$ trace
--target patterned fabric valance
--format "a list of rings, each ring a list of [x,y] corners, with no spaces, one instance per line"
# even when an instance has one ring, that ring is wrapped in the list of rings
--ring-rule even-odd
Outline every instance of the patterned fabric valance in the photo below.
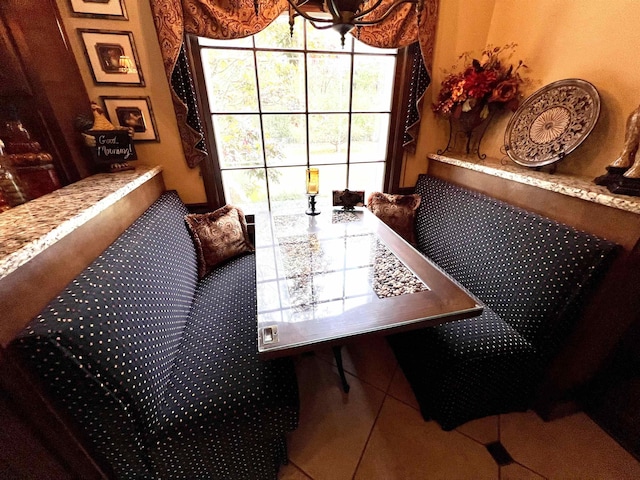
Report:
[[[181,55],[186,59],[183,49],[185,35],[189,34],[216,39],[233,39],[253,35],[266,27],[278,16],[289,9],[287,0],[261,0],[258,16],[255,13],[253,0],[149,0],[152,11],[168,80],[172,86],[172,97],[178,121],[186,158],[190,167],[194,167],[208,154],[204,150],[196,146],[202,142],[202,130],[196,125],[188,123],[195,120],[199,124],[197,112],[188,112],[196,107],[196,102],[189,106],[176,91],[176,85],[185,85],[184,72],[180,75],[182,79],[175,83],[174,69],[182,67],[182,62],[178,62]],[[369,45],[382,48],[395,48],[406,47],[418,40],[425,66],[429,71],[433,55],[433,44],[437,19],[438,0],[426,0],[419,29],[414,6],[408,4],[399,8],[381,24],[361,28],[359,32],[359,40]],[[382,4],[391,4],[394,0],[382,0]],[[381,12],[387,10],[382,6]]]

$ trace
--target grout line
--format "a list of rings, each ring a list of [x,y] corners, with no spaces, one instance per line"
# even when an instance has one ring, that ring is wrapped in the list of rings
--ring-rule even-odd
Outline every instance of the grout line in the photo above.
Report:
[[[537,472],[523,464],[519,462],[514,460],[514,463],[537,475],[546,480],[549,478]]]
[[[453,430],[451,430],[465,437],[484,447],[489,443],[494,443],[492,442],[485,443],[461,431],[460,431],[456,428]]]
[[[362,460],[367,448],[374,429],[376,425],[383,407],[386,401],[388,395],[385,392],[385,395],[374,420],[372,424],[371,428],[364,445],[359,458],[355,469],[351,478],[354,480],[362,461]]]
[[[388,394],[388,390],[393,379],[393,373],[389,384],[386,388],[386,390],[379,387],[360,377],[355,373],[344,367],[344,372],[354,378],[359,380],[360,382],[369,386],[386,395]],[[332,367],[332,371],[337,371],[338,368],[334,361],[329,361],[325,359],[320,356],[315,356],[324,362]],[[339,385],[340,389],[342,387]]]
[[[544,476],[516,460],[514,459],[513,458],[513,463],[517,464],[522,467],[545,479],[545,480],[549,480]],[[501,426],[502,414],[498,414],[498,440],[501,444]],[[502,468],[503,467],[500,467],[500,473]]]
[[[397,372],[400,367],[397,361],[394,369],[391,375],[385,391],[386,394],[389,394],[389,391],[394,379]]]
[[[299,466],[290,460],[287,462],[292,465],[298,470],[304,474],[308,479],[313,480],[313,477],[309,474],[303,469]]]

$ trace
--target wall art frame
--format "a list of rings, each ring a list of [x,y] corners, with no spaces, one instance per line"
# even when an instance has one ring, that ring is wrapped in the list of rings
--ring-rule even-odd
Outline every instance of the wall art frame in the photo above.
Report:
[[[72,15],[78,17],[96,18],[118,20],[128,20],[128,18],[125,5],[124,0],[68,0]]]
[[[144,80],[138,57],[132,31],[122,31],[91,29],[77,29],[94,82],[99,85],[128,86],[145,86]],[[121,57],[127,58],[128,69],[122,67]]]
[[[101,96],[100,99],[103,105],[105,113],[114,126],[119,127],[130,127],[134,129],[133,141],[154,141],[159,142],[159,136],[152,107],[150,98],[147,96]]]

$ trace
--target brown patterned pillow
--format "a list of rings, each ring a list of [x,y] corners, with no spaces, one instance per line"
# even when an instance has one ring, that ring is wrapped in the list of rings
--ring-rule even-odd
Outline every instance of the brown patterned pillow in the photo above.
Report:
[[[232,205],[227,205],[217,210],[203,214],[189,214],[185,216],[185,220],[192,234],[198,258],[198,274],[201,279],[211,271],[215,266],[240,254],[255,251],[248,235],[246,221],[242,210]]]
[[[387,225],[411,244],[416,245],[415,232],[415,212],[419,206],[422,198],[418,194],[406,195],[397,195],[378,192],[372,192],[369,197],[367,204],[368,208]]]

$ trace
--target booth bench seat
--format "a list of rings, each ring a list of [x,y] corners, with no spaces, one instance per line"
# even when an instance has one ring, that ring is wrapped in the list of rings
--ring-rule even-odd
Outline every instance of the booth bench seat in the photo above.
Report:
[[[13,341],[10,348],[53,403],[70,420],[90,454],[110,477],[122,479],[276,479],[279,466],[287,460],[285,434],[297,427],[299,407],[297,383],[291,358],[262,361],[257,356],[255,258],[252,253],[234,258],[198,281],[195,247],[184,219],[187,210],[174,192],[166,192],[102,254],[66,287]]]
[[[524,410],[532,406],[538,386],[547,366],[575,324],[589,295],[617,254],[618,245],[485,195],[428,175],[420,175],[415,192],[422,197],[416,213],[417,247],[486,305],[482,316],[391,336],[388,340],[415,394],[425,419],[435,419],[447,431],[470,420],[494,414]]]

